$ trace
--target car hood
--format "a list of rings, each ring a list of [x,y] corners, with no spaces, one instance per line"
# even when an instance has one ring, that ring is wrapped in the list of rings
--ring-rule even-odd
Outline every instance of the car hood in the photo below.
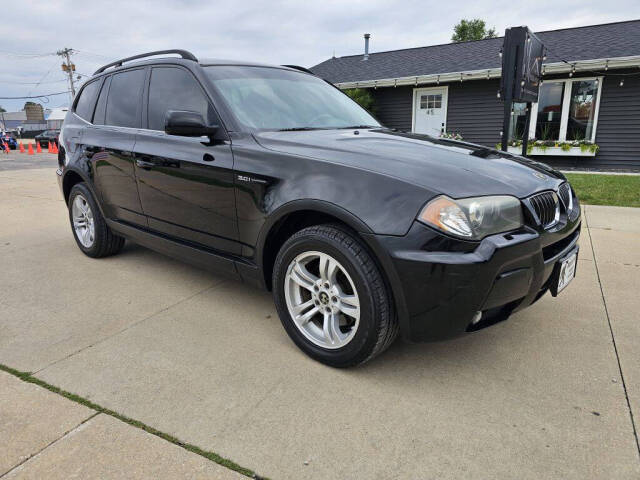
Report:
[[[455,198],[474,196],[504,194],[522,198],[544,189],[555,188],[565,177],[545,164],[478,145],[415,134],[402,133],[384,129],[343,130],[273,131],[256,133],[254,138],[264,147],[275,151],[308,157],[370,171],[400,179]]]

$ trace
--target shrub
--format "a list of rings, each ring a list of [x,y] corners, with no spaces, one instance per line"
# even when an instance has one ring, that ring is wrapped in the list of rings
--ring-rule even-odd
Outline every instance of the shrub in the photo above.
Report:
[[[358,88],[348,89],[342,91],[347,95],[353,100],[369,112],[374,113],[375,109],[375,98],[368,89]]]

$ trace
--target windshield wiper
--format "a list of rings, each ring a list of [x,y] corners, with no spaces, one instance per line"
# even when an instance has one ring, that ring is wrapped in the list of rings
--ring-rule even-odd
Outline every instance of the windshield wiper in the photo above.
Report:
[[[278,129],[278,131],[305,131],[318,130],[321,128],[315,127],[290,127],[292,128],[288,128]]]
[[[322,130],[345,129],[362,129],[375,128],[379,128],[379,126],[367,125],[352,125],[354,126],[334,127],[295,127],[278,129],[277,131],[303,131]]]

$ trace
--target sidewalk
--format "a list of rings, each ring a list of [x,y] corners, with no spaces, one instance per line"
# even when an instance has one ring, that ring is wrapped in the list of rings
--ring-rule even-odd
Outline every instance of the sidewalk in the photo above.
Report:
[[[0,471],[0,479],[45,479],[49,480],[73,478],[182,479],[203,479],[228,480],[248,478],[106,414],[100,413],[49,391],[37,385],[25,382],[7,373],[0,371]]]

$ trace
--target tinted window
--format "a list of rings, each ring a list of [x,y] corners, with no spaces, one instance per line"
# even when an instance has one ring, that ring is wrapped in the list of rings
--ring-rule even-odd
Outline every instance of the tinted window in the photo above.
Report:
[[[198,112],[208,124],[213,124],[215,116],[208,100],[194,77],[188,72],[179,68],[154,68],[152,71],[149,90],[148,123],[148,128],[154,130],[164,130],[165,117],[167,110],[182,110]]]
[[[107,101],[105,124],[126,127],[139,127],[138,114],[141,91],[145,74],[144,69],[138,69],[112,75],[111,84]]]
[[[105,80],[98,99],[93,119],[93,123],[97,125],[104,125],[105,119],[105,115],[107,99],[111,78],[112,77],[107,77]]]
[[[76,105],[75,111],[78,116],[90,122],[92,117],[100,84],[100,81],[95,81],[86,85],[81,92]]]

